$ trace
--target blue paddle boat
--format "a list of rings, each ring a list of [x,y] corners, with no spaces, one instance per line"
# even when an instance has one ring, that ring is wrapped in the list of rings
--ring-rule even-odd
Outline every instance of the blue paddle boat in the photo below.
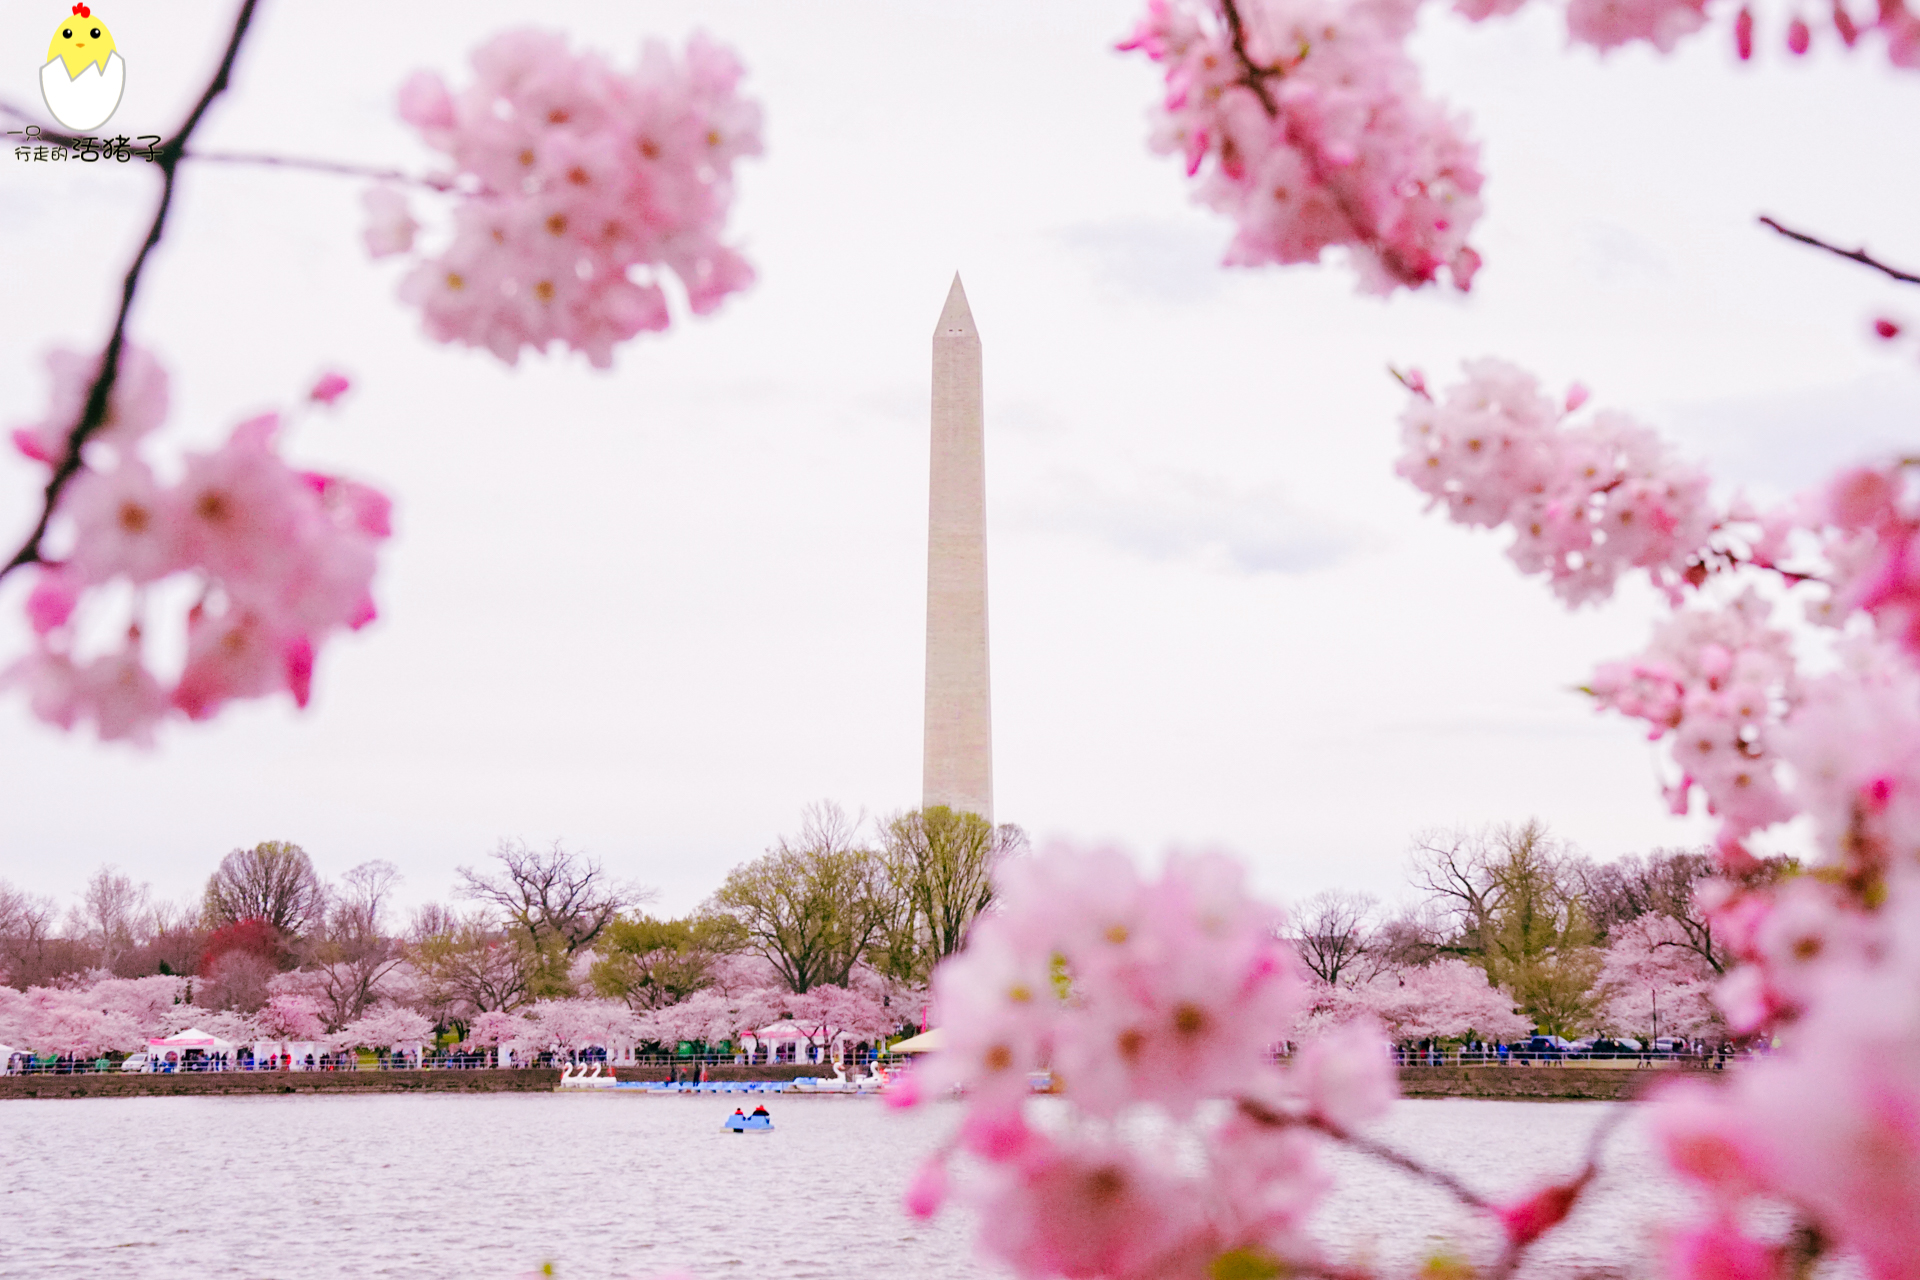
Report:
[[[747,1115],[737,1108],[735,1112],[727,1118],[723,1126],[728,1130],[734,1132],[770,1132],[773,1127],[771,1117],[761,1108],[752,1115]]]

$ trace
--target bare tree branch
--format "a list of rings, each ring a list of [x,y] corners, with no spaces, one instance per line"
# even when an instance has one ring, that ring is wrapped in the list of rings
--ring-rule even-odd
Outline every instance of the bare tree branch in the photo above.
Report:
[[[454,182],[443,178],[423,177],[395,169],[380,168],[333,161],[256,153],[192,151],[183,157],[188,160],[206,163],[284,168],[410,184],[444,192],[454,190]]]
[[[0,580],[20,566],[40,562],[42,542],[64,488],[82,468],[82,452],[87,441],[106,422],[110,396],[119,374],[128,318],[148,258],[163,236],[172,203],[178,166],[185,154],[188,142],[216,98],[227,89],[235,60],[249,28],[259,0],[242,0],[222,60],[198,101],[174,136],[158,146],[155,161],[162,173],[162,193],[145,239],[123,280],[120,304],[99,370],[87,394],[81,417],[70,432],[62,458],[56,463],[44,489],[42,508],[29,536],[0,570]]]
[[[1898,269],[1873,257],[1863,248],[1849,250],[1841,248],[1815,236],[1786,227],[1768,215],[1760,215],[1757,221],[1783,236],[1792,240],[1868,267],[1903,283],[1920,284],[1920,275]]]

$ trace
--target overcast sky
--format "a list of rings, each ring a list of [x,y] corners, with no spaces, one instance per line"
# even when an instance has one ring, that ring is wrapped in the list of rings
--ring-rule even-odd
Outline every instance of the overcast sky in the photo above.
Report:
[[[1911,363],[1866,338],[1872,315],[1920,307],[1867,272],[1792,246],[1754,226],[1760,212],[1918,263],[1920,78],[1825,46],[1801,64],[1772,52],[1741,68],[1718,33],[1673,58],[1569,51],[1553,10],[1476,28],[1433,10],[1415,43],[1432,89],[1471,116],[1490,177],[1478,243],[1488,262],[1471,296],[1360,297],[1345,267],[1222,270],[1226,225],[1189,203],[1179,167],[1144,147],[1154,69],[1113,51],[1137,0],[953,0],[266,4],[205,145],[425,169],[433,160],[393,114],[394,87],[421,65],[463,82],[467,51],[498,29],[533,21],[630,63],[642,39],[703,29],[739,49],[767,115],[768,155],[743,167],[733,228],[761,279],[717,314],[626,345],[609,373],[562,354],[504,367],[488,355],[430,344],[360,244],[359,181],[190,165],[132,328],[172,369],[175,408],[165,447],[205,444],[334,365],[357,381],[340,412],[299,426],[296,457],[378,483],[397,498],[399,527],[376,582],[382,620],[326,649],[306,713],[280,699],[167,730],[153,752],[106,746],[32,722],[17,694],[0,701],[0,878],[64,897],[104,861],[184,896],[232,846],[291,838],[330,875],[373,857],[399,864],[410,901],[436,897],[502,837],[567,841],[687,910],[822,797],[877,815],[919,802],[929,338],[953,271],[962,272],[985,346],[996,805],[1039,837],[1232,849],[1285,897],[1340,884],[1397,894],[1414,831],[1537,816],[1596,857],[1699,839],[1705,825],[1664,814],[1644,736],[1571,692],[1598,661],[1638,649],[1656,612],[1643,589],[1572,616],[1506,565],[1499,538],[1447,526],[1391,475],[1401,397],[1384,368],[1415,364],[1444,384],[1463,358],[1499,353],[1660,427],[1731,482],[1778,494],[1855,454],[1911,438],[1920,387]],[[158,184],[145,166],[23,165],[0,153],[0,426],[40,415],[48,345],[95,346]],[[101,0],[129,70],[116,130],[169,134],[214,61],[232,5],[207,0]],[[31,105],[59,4],[0,5],[0,95]],[[38,468],[0,459],[0,524],[10,545],[29,520]],[[22,650],[20,574],[0,589],[0,655]]]

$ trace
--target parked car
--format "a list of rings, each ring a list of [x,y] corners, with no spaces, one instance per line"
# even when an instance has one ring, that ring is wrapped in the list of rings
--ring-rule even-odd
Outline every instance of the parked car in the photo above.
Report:
[[[1628,1056],[1637,1056],[1642,1050],[1639,1042],[1627,1037],[1599,1037],[1588,1042],[1581,1056],[1597,1059],[1609,1059]]]
[[[135,1053],[130,1055],[119,1065],[119,1070],[126,1072],[137,1072],[146,1070],[148,1055],[144,1053]]]
[[[1558,1061],[1568,1056],[1574,1047],[1570,1041],[1558,1036],[1536,1035],[1521,1043],[1514,1052],[1514,1057],[1523,1061]]]

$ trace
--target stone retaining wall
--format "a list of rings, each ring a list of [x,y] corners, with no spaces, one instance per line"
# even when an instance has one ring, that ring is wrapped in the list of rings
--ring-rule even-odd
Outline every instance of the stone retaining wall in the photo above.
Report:
[[[146,1096],[382,1092],[549,1092],[557,1087],[560,1071],[552,1069],[484,1070],[432,1070],[192,1073],[186,1074],[136,1073],[0,1076],[0,1099]]]
[[[0,1099],[379,1092],[548,1092],[558,1087],[559,1070],[537,1069],[425,1070],[318,1072],[236,1072],[197,1074],[114,1073],[67,1075],[0,1076]],[[1616,1100],[1636,1098],[1649,1085],[1687,1069],[1631,1069],[1564,1066],[1486,1066],[1478,1067],[1405,1067],[1400,1070],[1402,1095],[1411,1098],[1555,1099]],[[746,1067],[728,1066],[708,1067],[710,1080],[786,1080],[823,1073],[821,1066],[793,1065]],[[666,1080],[667,1067],[628,1067],[617,1070],[619,1080]]]
[[[1465,1067],[1404,1067],[1400,1069],[1401,1095],[1411,1098],[1451,1097],[1493,1099],[1588,1100],[1625,1100],[1639,1097],[1647,1087],[1680,1074],[1714,1076],[1720,1074],[1693,1068],[1662,1067],[1648,1069],[1539,1065]]]

